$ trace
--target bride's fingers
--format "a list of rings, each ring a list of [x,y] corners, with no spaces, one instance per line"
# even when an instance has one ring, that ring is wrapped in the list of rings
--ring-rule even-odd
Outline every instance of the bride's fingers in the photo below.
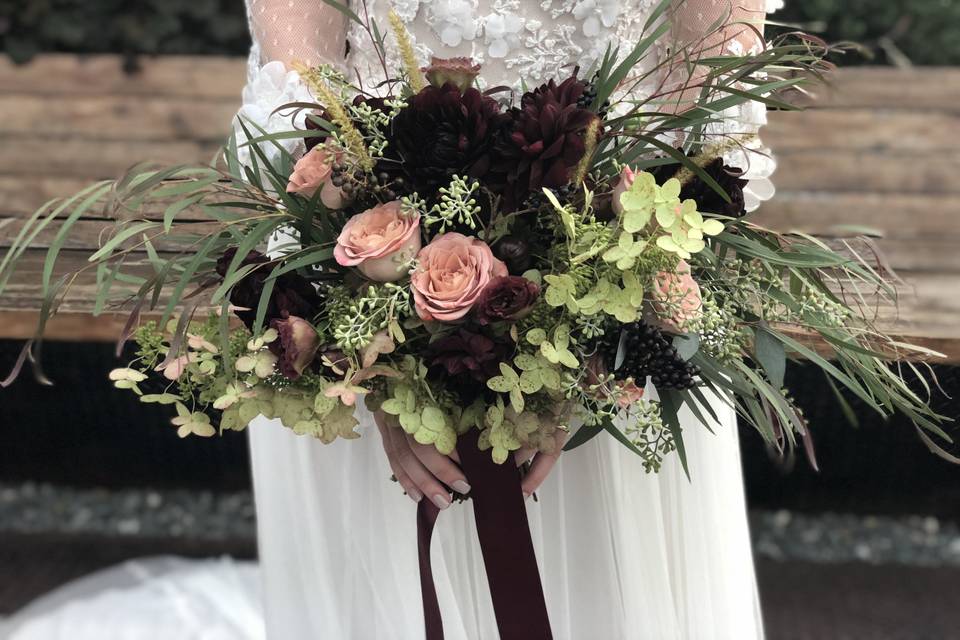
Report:
[[[525,463],[533,458],[537,451],[536,447],[523,447],[514,452],[514,457],[517,467],[521,466]]]
[[[451,502],[449,492],[425,466],[413,452],[406,438],[406,433],[399,429],[389,429],[388,433],[393,445],[397,462],[423,495],[427,496],[438,508],[443,509],[449,506]]]
[[[423,497],[423,495],[415,484],[399,463],[394,460],[392,456],[388,455],[388,458],[392,472],[406,494],[415,502],[419,502]]]
[[[458,465],[448,456],[442,454],[432,445],[424,445],[419,443],[411,436],[407,435],[407,441],[414,454],[425,467],[437,478],[446,485],[461,494],[468,494],[471,488],[467,481],[466,477]]]
[[[419,502],[423,497],[423,495],[397,460],[397,454],[396,447],[390,433],[393,429],[388,423],[388,417],[380,412],[377,413],[375,422],[381,435],[383,447],[387,457],[388,463],[394,476],[405,492],[415,502]]]
[[[561,453],[567,437],[567,433],[561,433],[557,435],[555,451],[548,453],[538,453],[534,459],[528,471],[521,484],[521,488],[526,498],[538,489],[554,467]]]

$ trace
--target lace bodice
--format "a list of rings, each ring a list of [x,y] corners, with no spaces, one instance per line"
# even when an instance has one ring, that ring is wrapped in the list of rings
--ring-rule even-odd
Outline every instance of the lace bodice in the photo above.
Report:
[[[569,73],[576,64],[587,70],[597,62],[611,43],[635,41],[650,10],[657,0],[394,0],[392,6],[414,37],[421,57],[426,60],[433,54],[441,57],[468,56],[483,65],[483,79],[489,84],[535,86],[545,79]],[[352,62],[361,67],[372,67],[378,63],[370,58],[370,49],[359,45],[351,54]],[[389,11],[391,0],[367,0],[373,13],[379,18]],[[362,43],[364,35],[360,25],[352,24],[349,33],[350,43]]]
[[[518,89],[535,86],[548,77],[562,77],[578,65],[584,72],[596,64],[610,45],[625,53],[636,43],[659,0],[350,0],[350,8],[361,21],[373,21],[385,38],[388,68],[393,72],[400,67],[398,54],[389,31],[388,13],[393,9],[412,34],[421,64],[432,57],[468,56],[483,64],[482,79],[488,85],[507,85]],[[278,105],[310,99],[305,89],[287,65],[293,62],[334,64],[368,90],[384,77],[383,64],[365,27],[322,0],[247,0],[253,44],[241,116],[250,118],[269,132],[289,127],[289,120],[269,116]],[[782,6],[782,0],[677,0],[673,6],[672,29],[654,51],[692,41],[725,16],[731,25],[727,32],[716,34],[714,45],[736,55],[763,45],[754,31],[741,23],[754,23],[760,30],[766,13]],[[772,160],[755,141],[749,145],[761,153],[738,153],[728,160],[747,169],[752,182],[746,193],[749,207],[772,195],[772,187],[766,179],[774,169]],[[714,132],[721,135],[754,132],[766,122],[763,106],[756,103],[739,108]],[[648,69],[658,65],[656,54],[643,61]],[[649,85],[663,80],[651,75]],[[642,84],[634,90],[644,92]]]
[[[611,45],[628,49],[640,36],[647,19],[660,0],[352,0],[351,9],[363,20],[371,19],[386,34],[390,9],[396,12],[414,38],[421,63],[432,57],[468,56],[483,65],[483,79],[490,84],[530,86],[578,67],[589,70]],[[340,66],[350,75],[362,79],[379,78],[383,74],[381,62],[364,27],[321,0],[247,0],[254,46],[251,57],[251,72],[271,60],[300,61],[310,64],[325,62]],[[678,3],[678,23],[688,34],[707,27],[725,14],[734,13],[734,18],[762,24],[764,8],[768,11],[781,7],[782,0],[688,0]],[[386,38],[389,68],[396,69],[399,63],[391,38]]]

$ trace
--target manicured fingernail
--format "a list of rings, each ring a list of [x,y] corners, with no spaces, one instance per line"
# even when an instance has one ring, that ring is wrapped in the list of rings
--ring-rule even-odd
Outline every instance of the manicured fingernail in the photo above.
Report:
[[[530,492],[525,491],[523,492],[524,498],[525,500],[530,498],[531,494]]]
[[[407,493],[411,499],[415,502],[419,502],[423,498],[423,494],[417,490],[411,488]]]
[[[441,494],[437,494],[432,497],[432,500],[437,507],[442,510],[446,508],[450,505],[450,501],[448,497]]]
[[[458,480],[451,485],[453,489],[459,493],[464,494],[470,493],[471,487],[466,481],[462,480]]]

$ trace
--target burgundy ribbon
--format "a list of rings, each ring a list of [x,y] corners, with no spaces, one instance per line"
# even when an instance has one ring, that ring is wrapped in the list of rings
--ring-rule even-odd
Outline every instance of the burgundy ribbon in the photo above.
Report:
[[[459,438],[457,448],[463,469],[472,486],[470,496],[474,509],[477,532],[485,566],[495,614],[501,640],[552,640],[549,620],[527,519],[519,469],[509,461],[503,464],[493,463],[489,451],[480,451],[477,446],[478,432],[473,430]],[[422,499],[418,507],[418,532],[419,564],[426,633],[426,640],[443,640],[443,628],[430,559],[430,546],[433,530],[439,511],[429,499]]]

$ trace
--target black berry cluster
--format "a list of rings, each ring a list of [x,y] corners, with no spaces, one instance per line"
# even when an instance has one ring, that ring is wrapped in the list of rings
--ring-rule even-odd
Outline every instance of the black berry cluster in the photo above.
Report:
[[[332,172],[331,183],[335,186],[340,187],[346,197],[351,197],[358,193],[365,191],[374,193],[380,201],[391,201],[397,199],[399,195],[406,192],[406,185],[402,177],[392,177],[385,172],[369,176],[360,170],[352,170],[340,162],[331,167]]]
[[[577,106],[586,109],[590,108],[596,100],[598,92],[596,85],[592,82],[586,85],[586,87],[577,101]],[[605,116],[610,107],[610,101],[606,100],[597,111],[601,118]]]
[[[602,337],[598,347],[609,370],[613,371],[616,379],[625,379],[631,377],[641,385],[648,375],[656,387],[663,389],[685,390],[697,385],[695,379],[700,373],[696,366],[682,359],[667,337],[657,328],[642,321],[621,326],[624,334],[624,358],[619,368],[614,370],[620,339],[620,332],[615,330],[609,331]]]

